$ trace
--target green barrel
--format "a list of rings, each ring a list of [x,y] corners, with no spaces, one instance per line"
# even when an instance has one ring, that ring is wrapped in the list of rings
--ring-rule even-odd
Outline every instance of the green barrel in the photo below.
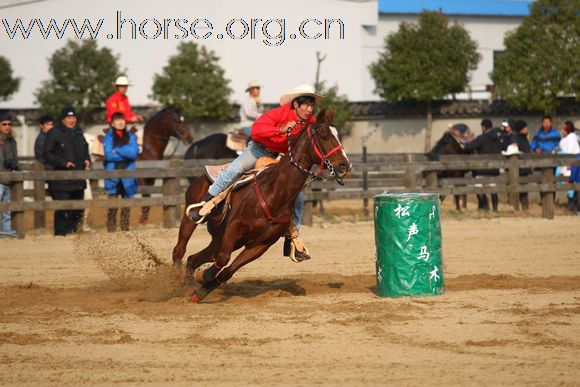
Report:
[[[391,297],[429,295],[439,295],[444,293],[444,285],[441,240],[441,232],[439,208],[439,195],[427,193],[403,193],[401,194],[382,194],[374,197],[377,291],[380,296]]]

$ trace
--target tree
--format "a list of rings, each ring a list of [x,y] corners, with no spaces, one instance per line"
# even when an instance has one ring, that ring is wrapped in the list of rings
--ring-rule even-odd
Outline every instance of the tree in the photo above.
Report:
[[[558,97],[575,95],[580,100],[580,23],[578,0],[539,0],[532,3],[529,16],[525,17],[521,25],[514,31],[508,34],[504,39],[505,51],[498,57],[491,75],[499,96],[515,107],[522,107],[532,111],[540,111],[547,114],[553,114],[561,101]]]
[[[477,45],[463,27],[457,24],[449,25],[446,16],[438,12],[425,11],[420,14],[417,24],[402,22],[398,31],[386,37],[384,51],[380,53],[379,59],[369,66],[371,77],[375,80],[376,90],[382,98],[388,101],[415,100],[427,103],[427,128],[425,140],[425,151],[431,150],[432,115],[431,104],[433,100],[443,98],[451,94],[463,92],[467,87],[469,80],[469,72],[475,69],[481,57],[477,52]]]
[[[80,120],[85,121],[88,114],[104,104],[108,96],[113,92],[112,83],[119,74],[118,57],[112,54],[111,50],[107,48],[97,48],[97,43],[93,39],[80,42],[70,41],[62,48],[54,52],[49,61],[49,70],[51,78],[42,82],[40,87],[35,93],[37,101],[45,112],[58,116],[62,108],[69,105],[75,107]]]
[[[317,64],[314,88],[315,88],[315,92],[325,97],[318,106],[319,110],[331,108],[334,112],[333,125],[340,131],[341,135],[346,135],[350,134],[351,124],[350,126],[351,114],[349,107],[349,101],[346,95],[339,94],[338,85],[327,87],[324,81],[320,81],[320,71],[321,63],[325,60],[326,55],[322,56],[320,52],[316,52]]]
[[[168,64],[164,67],[161,75],[156,74],[152,90],[154,99],[164,104],[178,106],[186,117],[194,119],[211,119],[222,120],[229,117],[232,109],[228,99],[232,91],[229,87],[229,80],[224,78],[225,71],[218,65],[219,58],[211,51],[192,42],[182,43],[178,46],[178,53],[170,58]]]
[[[0,102],[8,101],[9,97],[17,91],[20,85],[20,78],[16,77],[13,77],[12,70],[10,63],[6,58],[0,56]]]

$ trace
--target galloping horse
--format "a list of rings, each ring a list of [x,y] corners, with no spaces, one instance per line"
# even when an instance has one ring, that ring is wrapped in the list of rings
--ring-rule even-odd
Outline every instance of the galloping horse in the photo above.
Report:
[[[220,285],[230,279],[237,270],[264,254],[272,245],[288,231],[294,202],[309,177],[318,177],[326,168],[339,184],[351,169],[351,165],[340,143],[336,129],[331,126],[332,115],[323,111],[318,114],[316,122],[311,124],[300,132],[296,138],[288,137],[289,151],[278,163],[268,167],[253,177],[253,182],[232,192],[227,209],[228,213],[222,218],[223,203],[215,209],[208,221],[208,230],[212,237],[210,244],[199,252],[188,257],[186,266],[185,281],[186,286],[193,286],[196,280],[203,285],[196,290],[188,290],[188,300],[195,303],[199,302]],[[181,223],[178,241],[173,251],[173,264],[180,270],[187,243],[197,224],[191,221],[184,212]],[[201,201],[210,184],[209,179],[204,175],[197,178],[189,187],[185,196],[187,206]],[[194,274],[201,265],[214,260],[212,266],[200,273]],[[232,252],[244,246],[244,248],[228,267]],[[321,166],[317,174],[311,171],[314,163]]]
[[[175,137],[182,140],[184,144],[190,144],[193,139],[191,134],[188,129],[186,122],[179,109],[175,107],[167,107],[157,113],[147,121],[144,128],[143,141],[143,150],[138,160],[161,160],[171,137]],[[147,223],[149,215],[150,207],[143,207],[140,219],[140,223]],[[139,185],[152,186],[155,182],[155,178],[138,179]],[[151,194],[143,194],[142,197],[149,197]]]
[[[458,135],[452,131],[447,131],[427,155],[432,160],[438,160],[438,155],[451,155],[468,154],[463,148],[462,139],[469,140],[473,137],[468,128],[467,131]],[[463,178],[468,171],[442,171],[437,173],[438,178]],[[460,200],[460,195],[454,195],[456,208],[457,211],[461,211]],[[467,197],[463,195],[464,203]],[[441,199],[444,200],[444,195]]]

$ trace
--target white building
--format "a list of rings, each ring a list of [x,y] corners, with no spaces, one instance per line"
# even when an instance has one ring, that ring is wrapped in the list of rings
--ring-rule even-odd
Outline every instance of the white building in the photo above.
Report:
[[[338,84],[341,91],[354,101],[378,99],[367,68],[377,57],[385,36],[397,30],[400,21],[415,21],[421,9],[440,9],[468,29],[479,45],[483,59],[473,76],[471,87],[474,91],[484,90],[491,82],[488,75],[493,66],[493,52],[502,50],[504,34],[519,25],[530,1],[494,0],[459,1],[455,0],[408,0],[402,3],[388,0],[275,0],[198,0],[194,1],[170,0],[159,2],[101,0],[97,2],[66,0],[0,0],[0,54],[10,60],[16,75],[22,78],[20,90],[2,108],[29,108],[35,106],[34,93],[42,80],[48,78],[48,57],[69,39],[77,39],[75,28],[80,31],[85,20],[90,21],[100,46],[110,47],[120,58],[120,66],[135,83],[128,93],[134,106],[153,103],[150,97],[154,73],[159,73],[180,42],[193,41],[206,46],[217,54],[234,91],[232,101],[240,101],[247,82],[255,78],[263,84],[263,100],[274,103],[283,91],[299,84],[314,81],[317,50],[327,57],[321,68],[321,78],[331,84]],[[88,28],[82,37],[90,38]],[[59,38],[56,27],[62,31]]]

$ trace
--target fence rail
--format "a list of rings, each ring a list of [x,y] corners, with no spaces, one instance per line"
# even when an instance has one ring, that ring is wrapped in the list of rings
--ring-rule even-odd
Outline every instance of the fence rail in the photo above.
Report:
[[[423,154],[368,154],[366,163],[361,155],[350,155],[353,166],[351,175],[346,179],[344,188],[331,181],[314,182],[306,191],[307,201],[320,200],[359,199],[364,200],[364,211],[368,214],[368,199],[383,192],[432,192],[449,195],[488,193],[507,193],[514,208],[519,210],[518,192],[539,192],[542,196],[543,218],[554,218],[554,195],[548,193],[571,190],[580,190],[580,184],[565,184],[565,178],[554,176],[554,168],[558,166],[579,166],[580,162],[575,156],[559,155],[524,155],[507,157],[492,155],[442,156],[436,161],[430,160]],[[19,238],[24,238],[24,212],[35,211],[35,228],[45,228],[46,211],[73,209],[156,206],[164,206],[163,224],[166,228],[174,227],[179,214],[178,207],[184,203],[184,192],[188,185],[187,178],[203,174],[203,165],[213,164],[217,165],[226,163],[230,160],[163,160],[163,161],[138,161],[136,170],[125,170],[107,171],[96,165],[94,169],[83,171],[44,171],[42,165],[34,162],[22,162],[23,170],[18,172],[0,172],[0,181],[10,184],[12,192],[10,203],[0,203],[0,212],[12,210],[13,226]],[[91,200],[48,201],[44,182],[55,180],[89,180],[95,193],[104,192],[97,184],[101,179],[122,177],[154,178],[162,180],[161,186],[140,186],[138,192],[155,196],[132,199],[115,199],[96,196]],[[449,178],[438,178],[438,173],[446,171],[465,171],[497,168],[503,172],[498,176]],[[538,172],[528,176],[519,176],[520,168],[531,168]],[[306,205],[305,224],[311,222],[311,205]],[[24,182],[32,182],[33,189],[24,189]]]

